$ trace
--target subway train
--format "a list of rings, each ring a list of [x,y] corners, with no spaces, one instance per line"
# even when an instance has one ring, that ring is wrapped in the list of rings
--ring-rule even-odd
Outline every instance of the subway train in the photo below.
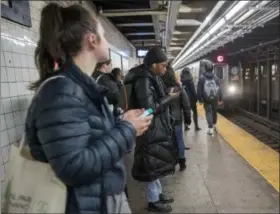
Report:
[[[231,108],[235,108],[239,103],[242,97],[243,88],[242,79],[242,67],[241,65],[237,65],[231,66],[227,63],[226,63],[220,62],[222,63],[214,63],[214,71],[215,75],[219,78],[220,82],[220,88],[222,92],[223,96],[223,104],[219,106],[220,109]],[[190,68],[192,74],[195,85],[197,86],[198,81],[203,72],[204,69],[201,62],[204,60],[199,60],[188,65],[186,66]]]

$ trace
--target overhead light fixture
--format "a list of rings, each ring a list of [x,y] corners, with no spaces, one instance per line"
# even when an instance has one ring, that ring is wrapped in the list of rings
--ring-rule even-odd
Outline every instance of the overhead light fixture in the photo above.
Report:
[[[221,18],[208,32],[209,34],[213,34],[214,33],[223,26],[226,22],[225,18]]]
[[[243,9],[243,7],[247,5],[250,1],[239,1],[225,16],[226,20],[230,20],[234,15],[242,9]]]

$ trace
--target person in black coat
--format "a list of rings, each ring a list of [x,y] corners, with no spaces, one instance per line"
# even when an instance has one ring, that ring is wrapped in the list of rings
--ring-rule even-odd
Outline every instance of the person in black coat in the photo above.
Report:
[[[163,194],[161,184],[159,179],[175,172],[176,158],[177,158],[176,149],[172,141],[172,128],[170,122],[170,116],[168,106],[169,103],[179,95],[178,92],[171,96],[166,95],[164,84],[161,79],[160,76],[165,73],[167,65],[167,58],[161,47],[154,47],[149,50],[144,59],[143,64],[135,68],[131,69],[125,78],[125,84],[130,85],[132,92],[129,102],[131,108],[143,108],[147,109],[151,108],[155,111],[152,123],[148,130],[144,135],[137,138],[134,156],[134,161],[132,171],[132,175],[134,179],[143,182],[147,182],[147,188],[148,210],[156,212],[169,212],[173,209],[165,203],[173,202],[173,198]]]
[[[30,89],[37,92],[28,110],[25,125],[25,140],[33,157],[38,161],[48,163],[59,179],[64,183],[67,188],[66,214],[111,213],[131,213],[124,193],[125,179],[125,169],[122,159],[133,147],[136,137],[144,133],[149,127],[152,117],[141,118],[142,110],[130,110],[118,118],[111,113],[104,97],[105,91],[90,76],[95,67],[96,62],[108,59],[108,44],[104,36],[104,30],[98,21],[84,8],[80,5],[74,5],[63,7],[53,3],[49,3],[41,10],[40,37],[35,52],[36,65],[38,69],[39,79],[30,85]],[[38,193],[41,188],[37,188]]]
[[[172,124],[175,136],[175,139],[177,143],[178,157],[180,167],[180,171],[182,171],[186,169],[185,149],[183,133],[183,123],[189,125],[191,124],[191,109],[189,100],[188,96],[181,83],[180,80],[176,79],[174,70],[173,69],[169,63],[167,70],[167,71],[162,78],[166,88],[167,88],[167,91],[174,90],[181,91],[181,93],[179,97],[171,102],[170,108]]]
[[[111,72],[111,66],[112,68],[111,60],[106,60],[108,61],[101,62],[97,64],[95,70],[92,75],[92,76],[96,81],[102,88],[103,86],[106,91],[106,97],[108,101],[108,103],[112,106],[111,110],[113,111],[115,115],[122,113],[120,110],[120,113],[118,108],[119,96],[120,87],[118,82],[115,78]]]
[[[181,77],[182,85],[184,86],[187,93],[190,101],[191,107],[193,113],[193,117],[195,128],[196,132],[197,131],[201,130],[198,124],[198,118],[197,105],[198,97],[197,99],[197,94],[195,88],[194,81],[193,83],[193,78],[188,67],[187,67],[182,70]],[[187,124],[185,124],[185,129],[187,130],[189,129]]]

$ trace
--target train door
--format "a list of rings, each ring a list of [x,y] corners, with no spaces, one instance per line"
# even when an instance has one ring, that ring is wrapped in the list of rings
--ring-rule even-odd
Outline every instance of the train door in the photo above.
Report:
[[[271,77],[271,115],[271,119],[279,122],[278,118],[279,114],[279,66],[277,63],[277,61],[271,61],[270,65]]]
[[[243,106],[245,109],[250,111],[251,109],[251,101],[252,103],[251,93],[252,89],[251,88],[251,74],[252,70],[250,64],[249,66],[245,66],[244,72],[243,89],[243,100],[244,106]]]
[[[251,97],[252,95],[252,112],[257,113],[258,97],[258,83],[259,73],[259,69],[257,65],[258,64],[253,64],[253,73],[254,71],[253,75]]]
[[[268,100],[267,99],[268,81],[268,68],[266,60],[265,62],[260,62],[259,65],[259,76],[260,80],[259,85],[260,83],[259,88],[260,99],[259,104],[259,114],[262,116],[266,116]]]
[[[226,64],[216,64],[214,68],[214,74],[219,78],[220,82],[221,91],[224,92],[227,88],[228,72],[228,65]]]

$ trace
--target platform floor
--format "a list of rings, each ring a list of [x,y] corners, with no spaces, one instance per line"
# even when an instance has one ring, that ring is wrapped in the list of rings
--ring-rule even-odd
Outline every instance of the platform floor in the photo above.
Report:
[[[184,172],[176,172],[175,175],[166,177],[161,181],[166,192],[174,196],[175,201],[172,206],[173,208],[173,213],[279,213],[279,193],[253,168],[218,134],[213,137],[206,135],[207,129],[206,123],[203,118],[199,118],[199,123],[202,129],[200,132],[195,132],[193,128],[185,133],[185,144],[191,148],[191,150],[186,151],[187,161],[187,170]],[[129,200],[131,207],[133,213],[147,213],[146,207],[145,184],[133,180],[129,175],[128,182]],[[126,162],[129,169],[134,161],[131,154]]]

